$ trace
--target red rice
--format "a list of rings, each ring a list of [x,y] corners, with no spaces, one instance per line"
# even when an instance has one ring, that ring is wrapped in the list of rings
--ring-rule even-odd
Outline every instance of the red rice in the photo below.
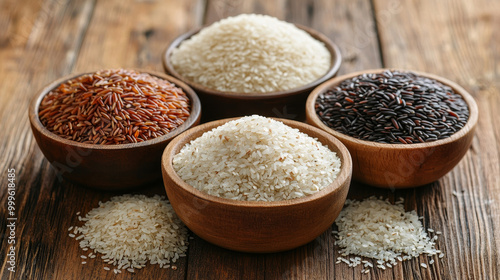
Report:
[[[88,144],[121,144],[141,142],[164,135],[181,125],[190,115],[190,103],[189,99],[182,89],[167,81],[150,75],[146,73],[139,73],[132,70],[118,69],[114,70],[102,70],[95,73],[86,74],[67,81],[60,85],[45,96],[40,104],[39,117],[43,125],[50,131],[66,139]]]

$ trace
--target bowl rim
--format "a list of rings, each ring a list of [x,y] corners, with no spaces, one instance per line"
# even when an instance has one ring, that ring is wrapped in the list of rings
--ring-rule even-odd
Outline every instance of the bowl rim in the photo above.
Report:
[[[247,93],[239,92],[227,92],[209,88],[200,84],[189,80],[178,73],[173,66],[170,58],[172,53],[184,40],[188,39],[199,32],[204,28],[209,26],[209,24],[196,28],[180,35],[172,41],[162,54],[162,63],[165,71],[175,77],[181,80],[196,90],[208,94],[221,97],[230,98],[235,98],[252,100],[259,99],[269,99],[292,95],[298,94],[312,89],[336,75],[341,65],[342,59],[340,48],[327,37],[318,31],[300,24],[292,23],[298,28],[308,33],[310,36],[324,44],[330,53],[331,57],[331,63],[327,72],[317,79],[305,85],[298,87],[286,90],[270,92],[251,92]]]
[[[358,71],[342,75],[329,80],[314,89],[308,97],[306,104],[306,114],[307,120],[322,129],[333,135],[337,138],[359,146],[368,146],[392,150],[408,150],[441,146],[451,143],[463,137],[469,132],[474,129],[478,121],[478,107],[473,97],[462,87],[456,83],[443,77],[437,75],[424,72],[406,69],[394,68],[378,68]],[[366,73],[370,74],[381,73],[385,71],[391,71],[410,72],[423,77],[430,78],[450,87],[463,98],[467,105],[469,110],[469,116],[467,122],[461,129],[454,133],[449,137],[433,141],[423,143],[403,144],[380,143],[378,142],[358,139],[334,130],[323,123],[316,114],[315,105],[317,97],[322,93],[331,88],[339,84],[343,81]]]
[[[173,167],[172,160],[175,150],[180,151],[184,145],[199,137],[204,133],[233,120],[240,119],[241,117],[229,118],[209,122],[187,130],[171,141],[164,150],[161,161],[162,169],[178,187],[187,192],[194,197],[203,201],[215,203],[232,207],[259,208],[274,208],[304,204],[319,200],[328,195],[337,193],[341,191],[344,184],[349,188],[352,175],[352,159],[349,151],[343,143],[333,136],[320,129],[305,123],[292,120],[277,118],[272,118],[300,131],[308,135],[308,132],[312,131],[325,137],[325,142],[319,141],[324,145],[330,144],[336,147],[339,151],[337,155],[341,160],[341,169],[332,183],[313,194],[299,198],[277,201],[250,201],[236,200],[210,195],[199,190],[182,180]],[[180,146],[182,141],[193,134],[198,136]]]
[[[201,103],[195,91],[181,81],[164,73],[148,70],[131,68],[129,69],[141,73],[146,73],[172,83],[183,90],[191,101],[191,108],[189,117],[179,126],[165,135],[147,140],[142,142],[121,144],[105,145],[83,143],[62,138],[58,135],[48,130],[41,122],[38,116],[39,106],[44,97],[51,91],[66,81],[72,79],[85,75],[94,73],[102,70],[82,72],[69,74],[50,83],[37,92],[35,96],[33,97],[29,106],[29,119],[32,127],[51,140],[69,146],[74,146],[88,149],[99,150],[122,150],[148,146],[158,144],[169,140],[191,127],[198,122],[201,116]]]

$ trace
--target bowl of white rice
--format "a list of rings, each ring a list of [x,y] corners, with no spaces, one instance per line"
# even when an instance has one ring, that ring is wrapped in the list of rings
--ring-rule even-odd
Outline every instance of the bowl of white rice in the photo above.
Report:
[[[228,249],[245,252],[277,252],[296,248],[313,240],[328,229],[340,213],[348,192],[352,171],[351,156],[343,144],[334,137],[323,131],[307,124],[291,120],[270,118],[254,115],[245,117],[219,120],[203,124],[187,131],[175,138],[165,149],[162,159],[162,169],[165,188],[172,206],[179,217],[194,233],[209,242]]]
[[[304,104],[308,94],[318,85],[336,75],[340,67],[341,57],[339,49],[329,38],[317,31],[305,26],[289,23],[267,15],[243,14],[233,17],[229,17],[181,35],[174,40],[165,51],[162,58],[166,72],[191,86],[199,95],[204,107],[204,119],[209,120],[248,115],[254,113],[267,116],[294,119],[301,119],[304,115]]]

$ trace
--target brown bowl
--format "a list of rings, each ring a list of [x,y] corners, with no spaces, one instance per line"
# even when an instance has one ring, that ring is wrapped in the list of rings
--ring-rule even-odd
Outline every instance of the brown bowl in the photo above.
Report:
[[[315,109],[316,100],[319,95],[336,86],[343,81],[365,73],[379,73],[389,69],[375,69],[352,73],[335,78],[317,87],[310,95],[306,104],[306,112],[307,122],[328,132],[340,140],[350,150],[353,160],[353,179],[374,186],[386,188],[406,188],[424,185],[437,180],[443,176],[456,166],[471,145],[478,117],[478,110],[476,102],[468,92],[457,84],[447,79],[435,75],[414,71],[409,71],[418,75],[436,80],[450,87],[457,93],[461,95],[469,107],[470,115],[466,125],[461,129],[447,138],[431,142],[411,144],[388,144],[362,140],[346,135],[330,128],[321,121],[317,115]]]
[[[304,104],[309,93],[317,86],[327,80],[335,76],[339,69],[341,64],[341,56],[339,48],[327,37],[317,31],[307,27],[295,24],[300,29],[304,30],[314,38],[323,43],[329,51],[331,55],[330,69],[320,78],[310,83],[303,86],[287,90],[265,93],[255,93],[225,92],[212,89],[191,81],[182,76],[174,69],[170,58],[172,51],[178,47],[183,41],[198,33],[203,28],[199,28],[181,35],[172,42],[165,51],[162,57],[163,65],[166,72],[184,82],[196,90],[201,100],[204,110],[204,119],[210,120],[255,114],[271,117],[276,117],[292,119],[304,119]]]
[[[206,194],[189,185],[178,176],[172,165],[173,156],[178,153],[185,144],[205,133],[233,119],[225,119],[204,124],[186,131],[170,143],[165,150],[162,159],[162,169],[165,188],[169,199],[175,211],[183,222],[196,234],[207,241],[225,248],[245,252],[274,252],[288,250],[310,242],[330,227],[340,212],[344,204],[350,184],[352,165],[349,153],[343,144],[328,133],[304,123],[282,119],[278,119],[287,125],[298,129],[326,145],[341,158],[341,169],[335,181],[320,191],[312,195],[297,199],[272,202],[241,201],[222,198]]]
[[[191,101],[191,114],[185,122],[174,130],[167,134],[147,141],[137,143],[110,145],[84,144],[79,142],[67,140],[49,131],[40,121],[38,116],[39,106],[45,95],[66,81],[88,73],[75,74],[64,77],[53,82],[41,90],[33,99],[29,108],[29,118],[34,136],[42,152],[55,169],[59,181],[63,178],[78,184],[94,188],[112,190],[124,189],[141,186],[155,181],[159,181],[161,177],[160,163],[162,153],[169,141],[182,132],[198,124],[200,120],[201,110],[201,104],[195,92],[188,86],[182,82],[165,74],[146,71],[140,71],[168,81],[183,89]]]

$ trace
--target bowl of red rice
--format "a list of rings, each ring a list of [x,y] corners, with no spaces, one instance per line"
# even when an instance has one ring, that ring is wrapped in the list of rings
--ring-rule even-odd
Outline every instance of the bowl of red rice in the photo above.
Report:
[[[201,112],[201,104],[196,94],[189,86],[170,76],[160,73],[120,69],[113,69],[87,73],[72,74],[52,82],[37,93],[29,106],[29,118],[33,134],[40,149],[55,171],[56,177],[60,180],[64,179],[77,184],[94,188],[112,190],[124,189],[144,186],[159,180],[161,176],[160,161],[162,152],[168,143],[177,135],[199,123]]]

